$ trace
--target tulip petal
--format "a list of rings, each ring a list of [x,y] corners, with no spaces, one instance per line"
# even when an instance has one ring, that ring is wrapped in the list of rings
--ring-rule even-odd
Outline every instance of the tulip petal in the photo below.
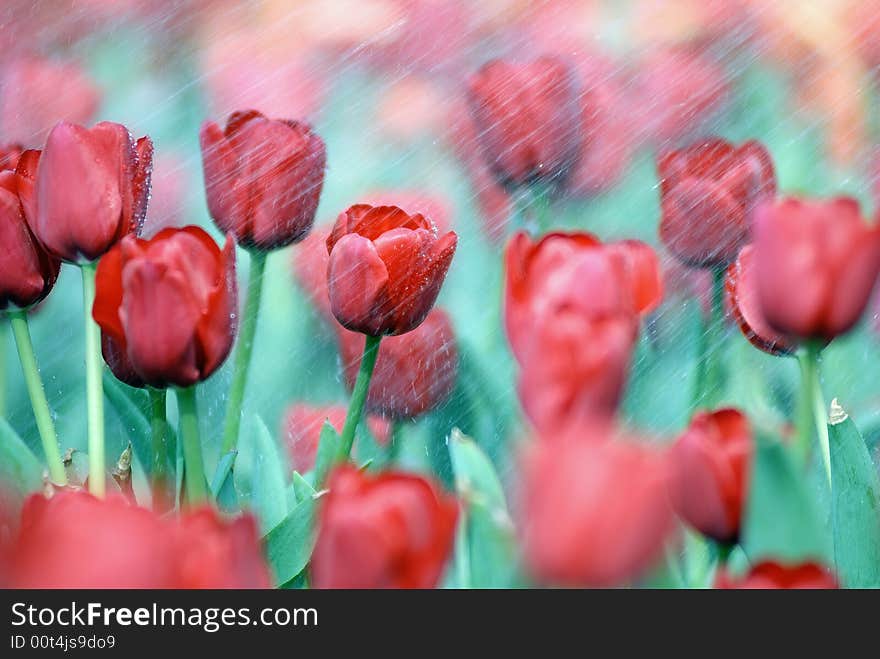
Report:
[[[375,335],[383,334],[389,320],[386,316],[388,304],[386,291],[388,283],[388,272],[373,243],[362,236],[352,233],[344,236],[338,241],[331,252],[328,273],[329,296],[332,312],[342,325],[352,330]]]

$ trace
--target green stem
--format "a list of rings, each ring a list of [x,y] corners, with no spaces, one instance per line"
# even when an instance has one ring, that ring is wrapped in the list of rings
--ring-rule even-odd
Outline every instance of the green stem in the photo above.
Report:
[[[208,499],[208,495],[199,430],[195,386],[176,390],[177,397],[181,438],[185,471],[186,499],[190,505],[201,503]]]
[[[66,474],[61,456],[56,432],[35,356],[27,319],[26,310],[9,311],[9,318],[16,344],[26,385],[48,466],[50,478],[57,485],[67,485]]]
[[[402,422],[395,420],[390,421],[389,438],[385,456],[384,464],[385,468],[391,466],[396,462],[399,455],[402,438]]]
[[[162,389],[148,388],[151,413],[151,426],[152,466],[151,475],[153,487],[153,496],[154,508],[165,511],[166,504],[169,499],[167,487],[167,430],[166,407],[166,390]]]
[[[89,492],[101,498],[105,492],[105,450],[101,345],[100,330],[91,315],[95,297],[95,281],[96,263],[88,263],[81,266],[83,287],[86,377],[89,475]]]
[[[341,436],[341,440],[337,460],[342,462],[348,459],[354,442],[356,428],[361,418],[366,400],[370,382],[377,358],[381,336],[367,336],[359,370],[353,391],[345,422]]]
[[[722,383],[720,357],[724,340],[724,290],[726,270],[722,265],[712,269],[713,280],[712,285],[711,310],[707,319],[704,315],[702,330],[699,340],[696,385],[693,393],[692,414],[702,407],[711,408],[719,400],[719,389]]]
[[[809,380],[809,387],[812,404],[811,405],[815,426],[829,487],[831,486],[831,472],[830,443],[827,410],[821,387],[819,358],[824,345],[821,341],[809,341],[806,346],[806,368]]]
[[[6,349],[8,342],[7,338],[9,333],[9,325],[6,323],[0,323],[0,416],[5,418],[6,414],[7,386]]]
[[[255,250],[250,252],[250,266],[248,280],[247,296],[241,319],[241,327],[235,356],[233,377],[228,398],[221,451],[225,454],[236,447],[239,434],[245,390],[260,306],[264,273],[267,253]]]
[[[459,589],[466,589],[471,588],[471,568],[468,531],[468,523],[467,506],[462,506],[457,526],[455,540],[455,562],[458,586]]]

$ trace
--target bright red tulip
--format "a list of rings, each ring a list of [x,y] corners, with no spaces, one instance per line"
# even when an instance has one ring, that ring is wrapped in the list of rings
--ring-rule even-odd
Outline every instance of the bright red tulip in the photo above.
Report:
[[[723,140],[712,138],[682,149],[663,153],[658,160],[658,171],[660,176],[662,217],[660,228],[661,239],[673,254],[687,264],[700,267],[709,267],[728,264],[734,261],[740,249],[749,241],[754,211],[758,204],[773,198],[776,190],[775,174],[770,156],[762,145],[753,141],[737,147]]]
[[[293,469],[305,474],[314,467],[322,429],[326,420],[338,432],[342,432],[348,407],[341,405],[317,406],[301,403],[296,403],[287,408],[281,433],[285,438]],[[381,445],[387,444],[390,438],[390,423],[382,418],[370,415],[367,419],[368,428],[377,442]]]
[[[403,334],[416,328],[425,318],[435,302],[455,252],[457,237],[453,231],[439,237],[436,227],[430,220],[419,214],[410,215],[395,206],[373,207],[361,204],[351,207],[339,216],[326,243],[330,257],[328,275],[329,299],[334,316],[346,329],[374,336]]]
[[[568,177],[579,156],[581,144],[580,109],[574,74],[563,62],[551,57],[542,57],[524,65],[497,59],[486,64],[470,78],[468,85],[468,100],[485,159],[499,181],[508,186],[528,185],[534,182],[561,183]]]
[[[748,573],[738,578],[731,575],[724,569],[720,570],[716,578],[715,588],[720,589],[836,589],[840,586],[834,575],[826,568],[816,563],[809,562],[793,565],[786,565],[773,561],[765,561],[753,566]]]
[[[867,223],[861,216],[858,202],[848,197],[828,200],[809,200],[787,199],[760,207],[756,213],[754,252],[754,263],[759,306],[769,325],[778,332],[800,338],[829,341],[851,329],[857,322],[865,309],[880,272],[880,225]]]
[[[455,385],[458,369],[458,354],[453,327],[445,311],[435,308],[428,315],[423,323],[413,331],[400,336],[386,338],[381,342],[366,401],[366,409],[391,419],[409,419],[425,413],[438,406],[449,396]],[[350,389],[354,387],[365,343],[365,336],[339,328],[338,336],[344,376]]]
[[[305,123],[289,120],[270,120],[254,110],[232,113],[224,131],[215,122],[205,122],[200,135],[209,212],[221,231],[232,234],[242,246],[266,250],[284,246],[302,239],[313,225],[323,183],[326,158],[324,142]]]
[[[609,425],[583,426],[577,435],[548,437],[529,446],[522,462],[521,523],[526,563],[530,571],[541,583],[569,586],[610,587],[628,583],[645,573],[660,557],[674,525],[672,512],[667,502],[666,491],[670,475],[666,457],[656,449],[620,436]]]
[[[22,513],[17,536],[13,538],[4,562],[7,567],[4,586],[20,588],[264,588],[270,585],[268,569],[262,556],[255,522],[250,516],[228,521],[220,519],[214,510],[202,509],[176,517],[164,518],[149,510],[132,505],[122,497],[112,496],[102,500],[82,491],[62,491],[47,499],[40,494],[28,498]]]
[[[4,253],[0,263],[0,311],[13,307],[24,308],[33,305],[46,297],[56,281],[61,263],[47,254],[45,250],[32,234],[25,219],[17,191],[15,175],[11,170],[0,171],[0,249]]]
[[[149,240],[128,236],[99,262],[96,279],[96,297],[92,315],[101,328],[127,357],[133,371],[143,382],[156,387],[176,386],[185,387],[207,378],[223,363],[231,348],[236,330],[237,288],[235,276],[234,242],[229,236],[222,251],[203,229],[191,226],[180,229],[165,229]]]
[[[74,124],[60,123],[52,129],[43,152],[29,151],[22,155],[17,168],[18,189],[28,222],[33,232],[51,254],[65,261],[75,263],[95,260],[105,253],[124,236],[139,230],[145,217],[149,193],[153,146],[148,136],[134,142],[125,126],[103,121],[90,129]]]
[[[333,472],[328,482],[329,493],[323,497],[319,513],[318,536],[312,560],[312,584],[317,588],[432,588],[437,585],[452,549],[458,510],[457,500],[440,491],[436,485],[422,477],[398,472],[388,472],[372,475],[350,466],[341,466]]]
[[[798,346],[795,340],[772,329],[764,316],[759,305],[754,260],[754,246],[748,245],[741,250],[737,260],[728,268],[725,284],[727,296],[732,313],[744,336],[756,347],[770,354],[779,355],[789,355],[794,353]]]
[[[702,534],[721,543],[732,544],[738,541],[748,493],[748,482],[754,451],[754,439],[748,419],[736,409],[722,409],[714,412],[704,412],[695,416],[686,432],[679,438],[672,451],[676,477],[673,487],[673,498],[679,515]]]

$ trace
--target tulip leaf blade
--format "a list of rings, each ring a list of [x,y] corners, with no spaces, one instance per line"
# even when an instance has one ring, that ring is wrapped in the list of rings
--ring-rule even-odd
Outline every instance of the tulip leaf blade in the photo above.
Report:
[[[12,490],[17,494],[24,495],[39,490],[41,486],[43,468],[40,461],[28,447],[6,420],[0,417],[0,483]]]
[[[264,537],[264,545],[267,559],[275,577],[277,584],[286,584],[302,573],[310,560],[315,541],[315,532],[314,525],[315,517],[316,497],[310,497],[297,503],[287,516]]]
[[[831,450],[832,498],[832,521],[835,563],[838,576],[844,586],[856,588],[880,588],[880,483],[875,466],[865,443],[854,422],[838,408],[839,414],[833,414],[829,429]]]
[[[221,510],[225,512],[233,512],[239,509],[238,497],[234,485],[234,481],[233,470],[235,461],[238,454],[238,450],[232,450],[222,455],[218,463],[211,482],[211,489],[213,496]]]
[[[260,528],[264,534],[280,523],[287,515],[286,470],[278,446],[265,424],[258,415],[254,415],[250,430],[245,440],[250,442],[253,465],[251,484],[251,506],[260,521]]]
[[[320,433],[318,448],[316,456],[313,478],[314,487],[320,489],[324,483],[337,455],[340,442],[340,435],[329,422],[325,420]]]
[[[312,498],[316,495],[316,491],[312,486],[298,471],[294,471],[291,480],[291,486],[295,502],[298,503],[308,499]]]

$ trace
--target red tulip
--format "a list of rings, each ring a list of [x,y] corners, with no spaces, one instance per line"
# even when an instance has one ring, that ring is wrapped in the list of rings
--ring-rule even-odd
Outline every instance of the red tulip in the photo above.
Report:
[[[425,318],[436,300],[455,251],[458,236],[452,231],[439,237],[435,225],[421,214],[410,215],[395,206],[373,207],[361,204],[353,206],[339,216],[327,241],[330,258],[328,274],[329,297],[332,311],[340,324],[351,330],[374,336],[403,334],[416,328]]]
[[[583,426],[576,436],[555,436],[532,444],[526,451],[522,472],[521,521],[526,563],[534,576],[542,583],[570,586],[610,587],[624,584],[639,577],[657,561],[673,528],[673,517],[666,498],[669,471],[665,455],[650,447],[621,437],[609,426]]]
[[[721,139],[710,139],[680,150],[666,152],[658,159],[658,169],[661,181],[662,218],[660,228],[660,237],[672,253],[687,264],[702,267],[725,265],[735,260],[739,250],[749,241],[754,210],[759,203],[773,198],[776,188],[775,176],[771,159],[764,147],[757,142],[747,142],[738,148]]]
[[[865,309],[880,271],[880,224],[869,225],[862,219],[858,203],[849,197],[829,200],[805,200],[789,199],[761,206],[756,213],[754,258],[759,307],[770,326],[778,332],[801,338],[829,341],[853,328]]]
[[[250,516],[230,521],[221,520],[214,511],[206,509],[188,513],[178,518],[164,518],[149,510],[131,505],[123,497],[113,496],[100,500],[82,491],[61,491],[49,499],[34,494],[25,504],[17,536],[13,540],[6,556],[7,570],[5,586],[19,588],[262,588],[270,586],[268,569],[262,556],[254,521]]]
[[[793,354],[798,347],[795,340],[772,329],[765,318],[759,305],[754,260],[754,249],[752,245],[748,245],[741,250],[737,259],[728,269],[725,284],[728,300],[732,313],[744,336],[756,347],[770,354],[779,355]]]
[[[326,158],[324,143],[306,124],[289,120],[270,120],[258,112],[252,110],[231,114],[224,131],[215,122],[205,122],[200,135],[209,212],[221,231],[231,233],[242,246],[266,250],[284,246],[302,239],[312,227],[323,183]]]
[[[46,297],[56,281],[60,267],[60,261],[49,256],[31,232],[24,217],[17,191],[15,176],[11,170],[0,171],[0,248],[4,254],[0,262],[0,311],[13,307],[24,308],[35,304]]]
[[[738,578],[732,576],[724,569],[720,570],[716,578],[715,588],[720,589],[837,589],[839,585],[834,575],[824,567],[816,563],[809,562],[793,565],[784,565],[774,561],[765,561],[753,566],[748,573]]]
[[[721,543],[730,544],[738,542],[748,491],[749,474],[754,451],[754,440],[748,419],[736,409],[723,409],[711,413],[706,412],[696,415],[687,431],[679,438],[672,453],[677,475],[673,490],[676,509],[684,519],[701,533]]]
[[[468,99],[485,159],[500,182],[508,186],[517,186],[540,182],[555,183],[564,181],[577,161],[581,147],[580,110],[574,74],[564,63],[552,57],[543,57],[526,64],[497,60],[486,63],[468,82]]]
[[[370,383],[366,404],[368,410],[392,419],[409,419],[425,413],[436,407],[446,399],[454,388],[458,369],[458,355],[453,327],[448,316],[443,310],[434,308],[428,315],[423,323],[413,331],[403,335],[384,339],[380,345],[377,360]],[[350,389],[354,387],[365,343],[365,336],[339,328],[338,336],[344,376]]]
[[[75,124],[59,123],[50,133],[43,152],[28,151],[23,154],[17,168],[18,190],[31,230],[54,256],[69,262],[93,261],[105,253],[125,235],[139,230],[144,220],[148,201],[153,147],[148,136],[134,142],[125,126],[103,121],[90,129]]]
[[[185,387],[207,378],[222,364],[231,349],[236,325],[233,316],[237,303],[233,241],[229,236],[222,251],[205,231],[197,227],[166,228],[149,241],[128,236],[99,262],[96,278],[96,297],[92,315],[101,328],[127,357],[134,372],[144,383],[158,387],[173,385]]]
[[[342,405],[317,406],[300,403],[289,406],[285,414],[282,434],[285,438],[293,469],[301,473],[306,473],[314,467],[321,433],[325,420],[338,432],[342,432],[348,408]],[[372,415],[367,417],[367,424],[375,440],[382,445],[386,445],[390,439],[390,422]]]
[[[433,588],[439,580],[452,548],[458,509],[455,499],[441,492],[436,485],[422,477],[396,472],[386,472],[376,475],[365,473],[351,466],[341,466],[332,473],[328,484],[329,492],[323,499],[319,514],[318,536],[312,560],[312,584],[317,588]]]

